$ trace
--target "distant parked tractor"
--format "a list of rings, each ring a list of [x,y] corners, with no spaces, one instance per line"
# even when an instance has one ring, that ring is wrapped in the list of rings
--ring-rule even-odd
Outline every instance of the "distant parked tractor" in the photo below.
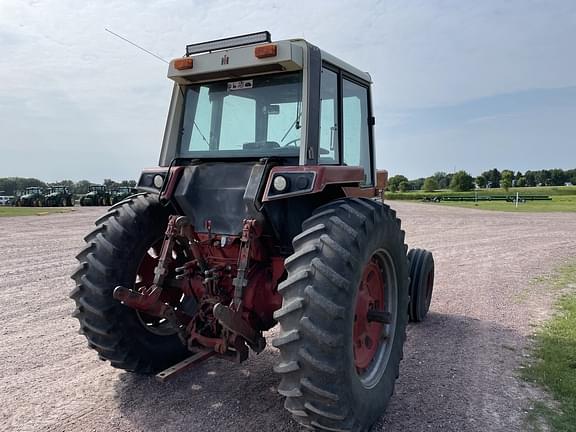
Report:
[[[121,201],[122,201],[134,193],[133,188],[129,187],[126,187],[122,186],[111,190],[111,204],[113,205]]]
[[[52,207],[62,206],[60,207],[68,206],[74,206],[74,200],[73,196],[70,192],[68,187],[64,186],[52,186],[48,189],[48,193],[45,197],[45,206]]]
[[[45,205],[45,194],[43,188],[39,187],[28,187],[22,195],[18,197],[15,203],[17,206],[28,207],[41,207]]]
[[[88,193],[80,197],[80,206],[107,206],[111,205],[111,196],[105,185],[90,185],[88,191]]]
[[[142,374],[156,373],[161,381],[211,356],[241,362],[266,348],[263,332],[279,324],[279,333],[271,342],[280,352],[274,370],[281,380],[277,391],[285,397],[285,407],[304,428],[321,431],[367,431],[387,407],[398,375],[409,315],[419,322],[429,310],[434,275],[431,253],[418,249],[408,257],[405,235],[395,211],[382,201],[388,173],[375,170],[375,147],[370,75],[300,39],[270,42],[270,34],[265,32],[186,46],[186,56],[170,61],[168,75],[175,83],[158,167],[142,171],[137,188],[139,193],[117,204],[96,221],[96,228],[85,237],[86,247],[76,256],[80,264],[72,276],[77,285],[70,295],[76,302],[75,314],[90,347],[115,367]]]

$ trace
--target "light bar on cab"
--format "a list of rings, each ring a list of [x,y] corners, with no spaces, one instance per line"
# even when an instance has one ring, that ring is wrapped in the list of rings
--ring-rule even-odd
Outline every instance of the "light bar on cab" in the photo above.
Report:
[[[189,45],[186,46],[186,55],[188,56],[199,53],[225,49],[246,45],[256,44],[260,43],[271,42],[271,37],[270,32],[264,31],[240,36],[232,37]]]

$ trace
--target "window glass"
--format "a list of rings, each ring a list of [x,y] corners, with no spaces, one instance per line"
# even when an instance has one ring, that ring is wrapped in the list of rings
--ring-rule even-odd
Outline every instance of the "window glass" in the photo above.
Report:
[[[283,146],[292,147],[292,148],[300,146],[301,127],[300,120],[302,106],[300,101],[295,102],[286,102],[264,106],[262,110],[268,114],[266,116],[268,120],[266,137],[268,141],[275,141],[279,143]]]
[[[222,125],[234,125],[234,127],[221,127],[219,150],[242,150],[244,143],[255,141],[255,132],[256,104],[255,100],[230,94],[223,99],[222,118]]]
[[[365,172],[365,184],[372,185],[372,173],[370,161],[370,151],[368,117],[368,97],[367,88],[345,79],[342,86],[343,100],[343,161],[346,165],[363,167]]]
[[[302,76],[300,72],[250,77],[250,79],[221,81],[188,86],[185,91],[185,100],[182,121],[182,133],[179,144],[178,157],[203,157],[218,156],[225,151],[227,156],[285,156],[298,157],[301,136]]]
[[[195,117],[192,125],[191,126],[192,132],[191,130],[190,148],[207,151],[209,150],[211,123],[211,104],[209,100],[208,91],[208,87],[201,87],[199,91],[198,104]],[[195,99],[191,97],[187,97],[187,105],[192,105],[191,102]]]
[[[337,93],[338,74],[328,69],[322,68],[320,96],[321,100],[320,109],[319,157],[319,164],[338,164],[338,122]]]

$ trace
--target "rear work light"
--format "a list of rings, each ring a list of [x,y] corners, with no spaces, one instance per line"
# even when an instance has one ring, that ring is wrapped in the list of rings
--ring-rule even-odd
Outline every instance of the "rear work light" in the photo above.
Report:
[[[175,69],[180,70],[192,69],[193,67],[193,59],[191,58],[181,58],[173,60],[173,64]]]
[[[269,44],[265,45],[257,46],[254,50],[255,56],[260,59],[265,58],[271,57],[275,57],[277,54],[277,45],[275,44]]]
[[[199,53],[225,49],[239,46],[270,42],[272,37],[268,31],[255,33],[205,42],[194,44],[186,45],[186,55],[188,56]]]

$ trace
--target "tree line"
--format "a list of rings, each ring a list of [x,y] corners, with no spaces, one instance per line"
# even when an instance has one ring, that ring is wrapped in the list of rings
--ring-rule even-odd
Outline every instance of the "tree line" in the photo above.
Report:
[[[507,169],[500,171],[494,168],[474,177],[467,172],[463,170],[452,173],[438,172],[429,177],[410,180],[402,175],[396,175],[389,178],[388,190],[392,192],[403,192],[413,190],[422,190],[430,192],[441,189],[449,189],[455,191],[467,191],[477,188],[502,188],[507,190],[511,187],[560,186],[568,184],[576,185],[576,169],[563,170],[559,169],[529,170],[523,173],[519,171],[515,172]]]
[[[82,180],[75,182],[71,180],[64,180],[53,183],[47,183],[41,180],[34,178],[10,177],[0,178],[0,194],[5,195],[16,195],[22,192],[28,187],[40,187],[47,188],[51,186],[64,186],[68,187],[71,193],[79,195],[87,193],[90,185],[95,184],[87,180]],[[103,184],[109,189],[113,189],[121,186],[136,187],[136,181],[132,180],[124,180],[117,182],[111,179],[104,179]]]

